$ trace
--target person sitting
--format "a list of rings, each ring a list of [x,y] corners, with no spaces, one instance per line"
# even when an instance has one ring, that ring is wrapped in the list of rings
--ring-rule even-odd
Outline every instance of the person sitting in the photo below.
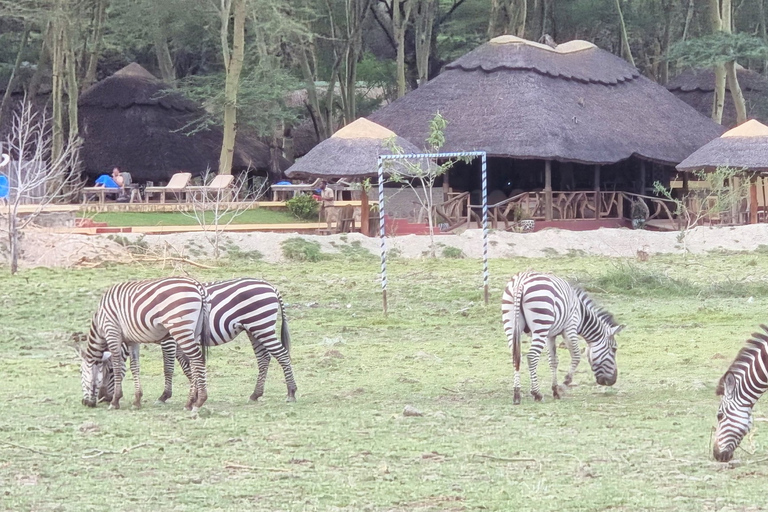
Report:
[[[123,188],[124,180],[118,167],[114,167],[112,172],[112,176],[110,176],[105,174],[98,177],[95,182],[95,187],[101,187],[108,188],[119,189]]]

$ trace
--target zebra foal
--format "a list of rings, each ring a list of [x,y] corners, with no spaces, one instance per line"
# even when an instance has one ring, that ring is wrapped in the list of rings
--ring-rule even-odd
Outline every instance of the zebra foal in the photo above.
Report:
[[[207,400],[204,342],[207,337],[208,314],[207,293],[203,285],[192,279],[181,277],[169,278],[120,283],[112,286],[104,294],[92,319],[87,340],[87,345],[82,353],[81,372],[81,382],[83,393],[83,404],[92,407],[96,405],[103,372],[103,366],[111,353],[111,366],[114,376],[114,392],[109,407],[119,408],[119,402],[122,397],[122,382],[124,374],[123,344],[158,343],[170,335],[190,362],[192,379],[187,407],[196,410]],[[134,405],[140,406],[142,393],[138,377],[138,359],[131,366],[134,377],[135,391]]]
[[[249,278],[241,278],[204,284],[210,303],[210,313],[208,317],[208,329],[210,336],[205,343],[210,346],[217,346],[230,342],[244,330],[248,336],[257,359],[258,371],[255,388],[249,399],[255,401],[262,396],[271,357],[275,358],[282,367],[287,388],[287,402],[295,401],[296,386],[290,356],[290,335],[282,297],[275,287],[265,281]],[[189,361],[184,354],[178,352],[174,340],[169,338],[161,343],[164,365],[165,389],[158,401],[164,402],[172,396],[172,382],[174,370],[174,358],[178,359],[179,363],[187,377],[191,378]],[[131,368],[138,364],[138,345],[124,346],[123,358],[127,357],[126,351],[130,351]],[[104,383],[107,389],[104,395],[112,396],[113,383],[111,374],[107,372]],[[281,318],[280,338],[277,337],[277,319],[279,313]]]
[[[768,388],[768,326],[761,325],[762,332],[754,333],[737,355],[734,361],[719,381],[715,395],[722,396],[717,415],[717,426],[713,451],[713,455],[716,460],[722,462],[730,461],[736,448],[752,426],[752,409],[759,398]]]
[[[552,390],[554,398],[560,398],[560,389],[557,382],[557,360],[555,339],[560,333],[564,336],[571,355],[571,366],[563,384],[570,384],[580,360],[577,335],[581,335],[588,343],[588,358],[598,384],[610,386],[616,382],[617,375],[615,335],[625,326],[615,324],[611,315],[601,310],[583,290],[556,276],[529,271],[525,271],[515,275],[507,285],[502,297],[502,318],[515,370],[514,379],[514,404],[520,404],[520,383],[521,337],[523,332],[530,332],[532,337],[531,346],[527,356],[531,382],[531,394],[537,402],[542,399],[537,374],[539,358],[544,346],[548,347],[550,367],[552,371]]]

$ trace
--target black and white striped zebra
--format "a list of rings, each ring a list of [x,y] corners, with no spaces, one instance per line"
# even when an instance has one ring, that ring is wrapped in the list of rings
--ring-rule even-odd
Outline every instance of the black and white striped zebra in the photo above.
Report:
[[[525,271],[515,275],[505,288],[502,301],[502,316],[515,370],[514,379],[514,404],[520,404],[520,381],[521,337],[523,332],[530,332],[532,337],[530,350],[527,356],[531,380],[531,394],[537,402],[542,399],[537,376],[537,367],[542,349],[547,345],[552,373],[552,389],[554,398],[560,398],[560,389],[557,382],[557,360],[555,338],[562,333],[571,354],[571,366],[563,384],[570,384],[580,360],[577,335],[584,337],[588,344],[588,358],[598,384],[610,386],[616,382],[617,375],[615,335],[625,326],[615,324],[610,314],[601,310],[583,290],[556,276],[529,271]]]
[[[264,281],[250,278],[235,279],[204,284],[210,300],[209,328],[210,336],[207,344],[215,346],[230,342],[244,330],[248,336],[257,359],[258,371],[255,389],[249,398],[254,401],[263,395],[270,357],[274,357],[282,367],[287,388],[287,401],[294,401],[297,387],[294,379],[290,356],[290,335],[281,294],[270,284]],[[190,378],[190,366],[184,354],[177,354],[175,343],[169,339],[161,343],[164,361],[165,389],[159,400],[165,402],[172,394],[172,381],[175,355],[185,373]],[[138,360],[138,346],[133,346],[131,352],[131,369]],[[280,339],[277,336],[276,329],[278,312],[281,317]],[[106,396],[111,395],[111,382],[109,374],[104,384],[109,387]]]
[[[718,422],[713,450],[714,459],[723,462],[730,461],[736,448],[752,426],[752,409],[756,402],[768,388],[768,326],[761,325],[762,332],[754,333],[737,355],[733,363],[721,378],[716,390],[716,395],[722,396],[717,415]]]
[[[83,393],[83,404],[92,407],[96,405],[106,351],[112,354],[111,366],[114,373],[115,388],[110,407],[119,409],[119,402],[122,396],[122,383],[124,372],[122,344],[157,343],[170,336],[189,360],[193,377],[187,407],[196,410],[207,400],[204,342],[208,337],[208,306],[207,293],[201,283],[185,277],[168,278],[120,283],[112,286],[103,295],[98,308],[92,319],[86,347],[82,354],[81,373],[81,382]],[[134,404],[139,407],[142,393],[138,377],[138,363],[137,359],[134,376],[136,392]]]

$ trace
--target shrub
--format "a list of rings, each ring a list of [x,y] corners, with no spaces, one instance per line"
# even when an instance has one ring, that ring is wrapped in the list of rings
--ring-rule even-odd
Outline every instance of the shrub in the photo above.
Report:
[[[319,242],[306,240],[298,237],[294,237],[286,240],[281,243],[283,254],[286,259],[294,261],[299,261],[316,262],[326,259],[327,255],[323,254]]]
[[[464,258],[465,256],[462,250],[456,247],[447,246],[442,249],[442,256],[445,258],[457,259]]]
[[[319,203],[312,196],[301,194],[303,195],[298,195],[286,201],[286,206],[291,214],[301,220],[317,219],[319,208]]]

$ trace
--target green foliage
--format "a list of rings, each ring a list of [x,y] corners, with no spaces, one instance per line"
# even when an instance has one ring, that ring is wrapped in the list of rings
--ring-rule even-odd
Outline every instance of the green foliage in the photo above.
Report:
[[[131,241],[126,237],[119,235],[108,235],[107,238],[120,245],[128,249],[130,253],[139,254],[146,254],[149,249],[149,245],[146,241],[144,235],[140,235],[136,240]]]
[[[320,205],[311,195],[301,194],[293,197],[285,202],[286,206],[291,214],[301,220],[317,219]]]
[[[710,67],[732,61],[746,61],[752,59],[765,59],[768,55],[768,44],[760,38],[742,32],[730,34],[723,32],[712,34],[678,43],[672,46],[667,56],[668,60],[679,60],[684,66],[699,67]]]
[[[343,244],[336,246],[342,256],[350,260],[372,260],[377,257],[367,249],[362,246],[360,241],[356,240],[348,244]]]
[[[444,258],[455,259],[460,259],[466,256],[460,248],[449,246],[447,246],[442,249],[442,255]]]
[[[153,226],[199,225],[197,220],[180,212],[106,212],[97,214],[93,218],[94,222],[105,222],[112,227]],[[275,224],[296,223],[296,218],[288,212],[264,208],[255,208],[243,212],[232,220],[232,224]],[[223,225],[229,221],[230,215],[223,215],[219,222]],[[208,223],[213,223],[213,212],[207,212],[206,219]]]
[[[291,261],[310,262],[317,262],[328,258],[328,256],[322,252],[319,242],[307,240],[299,237],[294,237],[286,240],[281,243],[282,252],[285,258]]]

